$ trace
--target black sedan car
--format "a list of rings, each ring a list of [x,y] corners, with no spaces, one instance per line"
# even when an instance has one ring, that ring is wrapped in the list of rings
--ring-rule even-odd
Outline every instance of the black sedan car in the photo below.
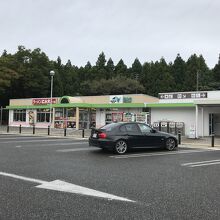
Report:
[[[170,134],[164,132],[160,132],[153,129],[149,126],[143,123],[129,122],[120,122],[116,123],[108,124],[98,129],[92,129],[90,138],[89,139],[89,145],[105,149],[113,150],[116,154],[122,154],[126,153],[128,149],[135,148],[164,148],[170,151],[174,150],[178,147],[178,142],[176,137]]]

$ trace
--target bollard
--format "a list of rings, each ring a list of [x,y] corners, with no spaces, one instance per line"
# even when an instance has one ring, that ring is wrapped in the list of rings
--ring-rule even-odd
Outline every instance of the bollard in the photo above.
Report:
[[[82,138],[84,138],[85,134],[84,129],[82,129]]]
[[[21,125],[20,123],[19,130],[20,135],[21,133]]]
[[[67,130],[68,129],[64,128],[64,136],[66,136]]]
[[[48,135],[50,135],[50,126],[48,124]]]
[[[35,125],[33,125],[33,134],[35,134]]]
[[[169,128],[169,122],[167,122],[167,132],[168,134],[170,129]]]
[[[214,141],[215,135],[213,133],[211,136],[211,147],[214,147]]]
[[[181,133],[182,132],[178,131],[178,144],[181,144]]]
[[[7,127],[7,133],[9,133],[9,124]]]

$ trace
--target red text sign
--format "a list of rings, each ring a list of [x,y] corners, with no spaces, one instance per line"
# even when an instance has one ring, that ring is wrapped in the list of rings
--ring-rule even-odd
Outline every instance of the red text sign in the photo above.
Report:
[[[50,104],[51,103],[51,99],[49,98],[34,98],[36,99],[32,99],[32,104],[35,105],[43,105]],[[52,104],[56,104],[57,102],[57,98],[52,98]]]

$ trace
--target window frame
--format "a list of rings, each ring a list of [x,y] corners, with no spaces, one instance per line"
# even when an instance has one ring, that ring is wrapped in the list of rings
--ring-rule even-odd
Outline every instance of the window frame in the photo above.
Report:
[[[26,114],[26,109],[15,109],[13,112],[13,122],[26,122],[26,117],[27,119]]]

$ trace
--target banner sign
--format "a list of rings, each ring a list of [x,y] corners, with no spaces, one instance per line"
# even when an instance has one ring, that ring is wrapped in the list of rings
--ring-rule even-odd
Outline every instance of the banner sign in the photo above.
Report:
[[[159,95],[159,99],[192,99],[207,98],[207,92],[191,92],[193,93],[187,92],[188,93],[184,92],[186,93],[182,92],[184,93],[160,93]]]
[[[121,95],[117,95],[113,96],[110,96],[110,98],[109,102],[112,103],[123,103],[123,96]]]
[[[51,99],[49,98],[36,98],[32,99],[32,104],[35,105],[46,105],[51,103]],[[56,104],[57,102],[57,98],[52,98],[52,104]]]

